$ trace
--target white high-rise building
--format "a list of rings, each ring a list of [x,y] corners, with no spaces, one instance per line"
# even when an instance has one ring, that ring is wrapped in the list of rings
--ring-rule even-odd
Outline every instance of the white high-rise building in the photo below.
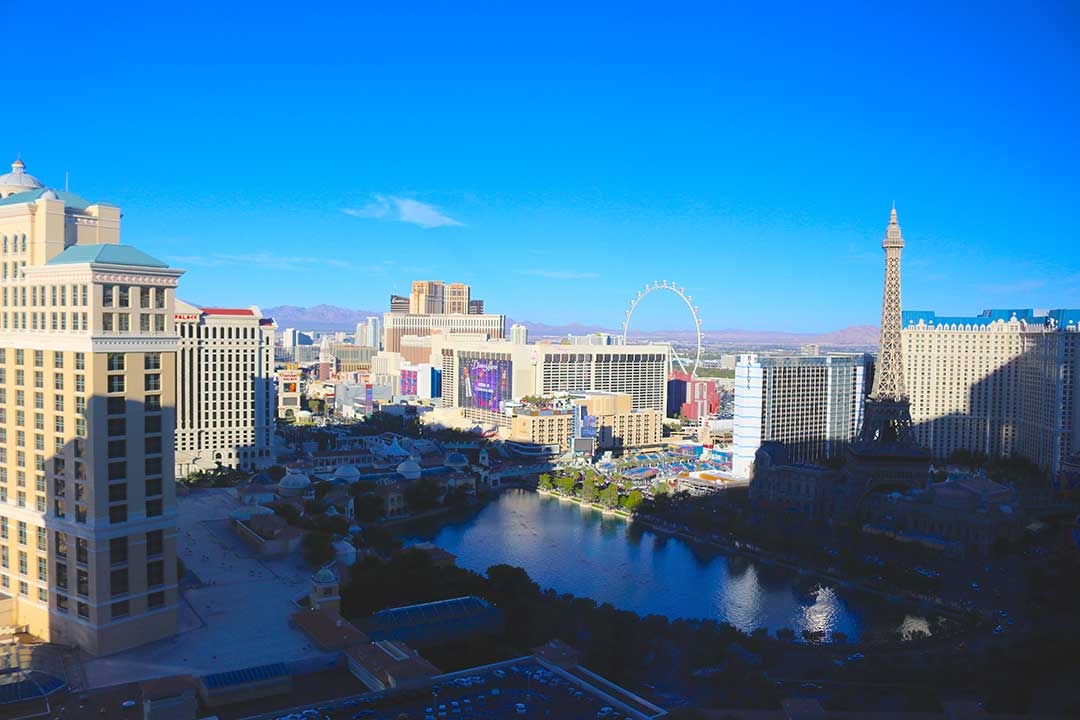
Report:
[[[355,344],[359,346],[373,348],[377,351],[381,349],[382,341],[382,324],[380,316],[369,316],[357,324],[355,336]]]
[[[178,602],[175,489],[172,481],[177,337],[174,322],[174,294],[181,271],[120,242],[120,208],[86,200],[73,193],[46,188],[16,160],[11,173],[0,175],[0,609],[5,627],[26,627],[31,634],[50,642],[74,645],[99,656],[170,636],[177,630]]]
[[[941,317],[932,312],[904,311],[902,336],[906,386],[909,392],[913,429],[919,444],[929,449],[935,457],[947,459],[954,451],[963,449],[993,457],[1023,455],[1050,473],[1056,473],[1065,459],[1080,450],[1080,405],[1075,394],[1080,381],[1080,310],[1020,310],[986,310],[974,317]]]
[[[252,470],[272,464],[271,449],[275,407],[273,374],[274,326],[272,319],[263,317],[259,308],[197,308],[178,299],[175,320],[180,339],[177,367],[177,409],[175,470],[176,478],[184,477],[192,471],[212,469],[219,464],[245,470]]]
[[[763,356],[748,354],[739,357],[735,369],[735,394],[732,471],[736,477],[749,478],[756,452],[765,441],[782,441],[792,461],[798,463],[815,463],[842,454],[859,431],[865,390],[867,359],[863,354],[852,354]]]

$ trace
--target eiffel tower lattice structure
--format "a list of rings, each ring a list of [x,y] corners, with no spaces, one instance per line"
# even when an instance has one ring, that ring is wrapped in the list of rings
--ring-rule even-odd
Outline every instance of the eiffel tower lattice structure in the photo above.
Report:
[[[909,401],[905,387],[902,345],[901,256],[904,242],[894,206],[882,245],[885,252],[885,270],[879,350],[871,395],[865,401],[862,425],[857,439],[849,447],[848,466],[844,471],[852,488],[861,488],[852,499],[856,501],[876,486],[921,487],[926,483],[929,466],[929,452],[917,444],[912,427]]]

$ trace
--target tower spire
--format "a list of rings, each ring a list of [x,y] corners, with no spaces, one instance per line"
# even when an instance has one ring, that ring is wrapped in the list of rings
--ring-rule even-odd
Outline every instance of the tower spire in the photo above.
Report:
[[[901,341],[902,320],[901,283],[900,260],[904,243],[894,204],[882,246],[885,252],[885,272],[880,333],[879,350],[872,393],[872,398],[881,399],[901,400],[907,397],[905,386]]]

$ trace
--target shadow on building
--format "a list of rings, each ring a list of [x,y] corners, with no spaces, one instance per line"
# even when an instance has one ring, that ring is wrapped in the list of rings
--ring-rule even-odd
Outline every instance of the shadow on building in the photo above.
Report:
[[[757,452],[750,487],[751,504],[758,511],[785,518],[786,525],[825,526],[845,521],[867,532],[956,554],[983,553],[1019,537],[1032,512],[1052,512],[1061,508],[1052,496],[1050,477],[1061,477],[1069,457],[1080,451],[1080,419],[1074,393],[1078,363],[1051,343],[1052,352],[1037,344],[971,385],[965,407],[980,410],[976,413],[955,413],[913,422],[910,429],[915,442],[907,445],[887,436],[874,448],[853,442],[843,462],[829,466],[798,461],[820,451],[814,444],[789,446],[774,442],[765,442]],[[993,460],[1010,459],[1014,462],[990,477],[978,467],[949,467],[947,462],[958,457]],[[1036,465],[1045,480],[1032,484],[1022,458]]]
[[[14,404],[7,407],[9,479],[0,499],[0,617],[3,625],[56,646],[67,646],[100,657],[176,634],[179,602],[175,486],[172,476],[173,408],[162,405],[158,395],[142,395],[142,388],[129,388],[149,401],[145,403],[122,396],[91,396],[84,401],[58,392],[45,407],[45,393],[27,391],[24,405],[10,388]],[[42,672],[69,681],[53,659],[46,667],[36,660],[44,650],[13,653],[3,675],[9,680],[23,674],[32,679]],[[51,455],[46,453],[51,432],[74,438],[54,445]],[[0,680],[0,703],[3,699],[7,682]],[[66,413],[61,409],[66,401],[75,403]],[[47,427],[44,416],[52,410]]]

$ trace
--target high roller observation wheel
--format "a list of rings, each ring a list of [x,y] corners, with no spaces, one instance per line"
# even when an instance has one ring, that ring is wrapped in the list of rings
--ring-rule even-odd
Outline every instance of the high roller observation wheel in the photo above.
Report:
[[[696,341],[696,351],[692,371],[688,374],[695,379],[700,366],[703,342],[703,335],[701,327],[701,321],[698,315],[698,309],[693,303],[691,296],[682,288],[665,280],[646,283],[643,290],[639,290],[636,295],[631,301],[625,315],[623,326],[622,338],[623,344],[627,344],[629,326],[634,312],[643,299],[654,292],[669,292],[673,293],[682,299],[690,311],[695,325]],[[687,367],[672,347],[672,354],[685,372]]]

